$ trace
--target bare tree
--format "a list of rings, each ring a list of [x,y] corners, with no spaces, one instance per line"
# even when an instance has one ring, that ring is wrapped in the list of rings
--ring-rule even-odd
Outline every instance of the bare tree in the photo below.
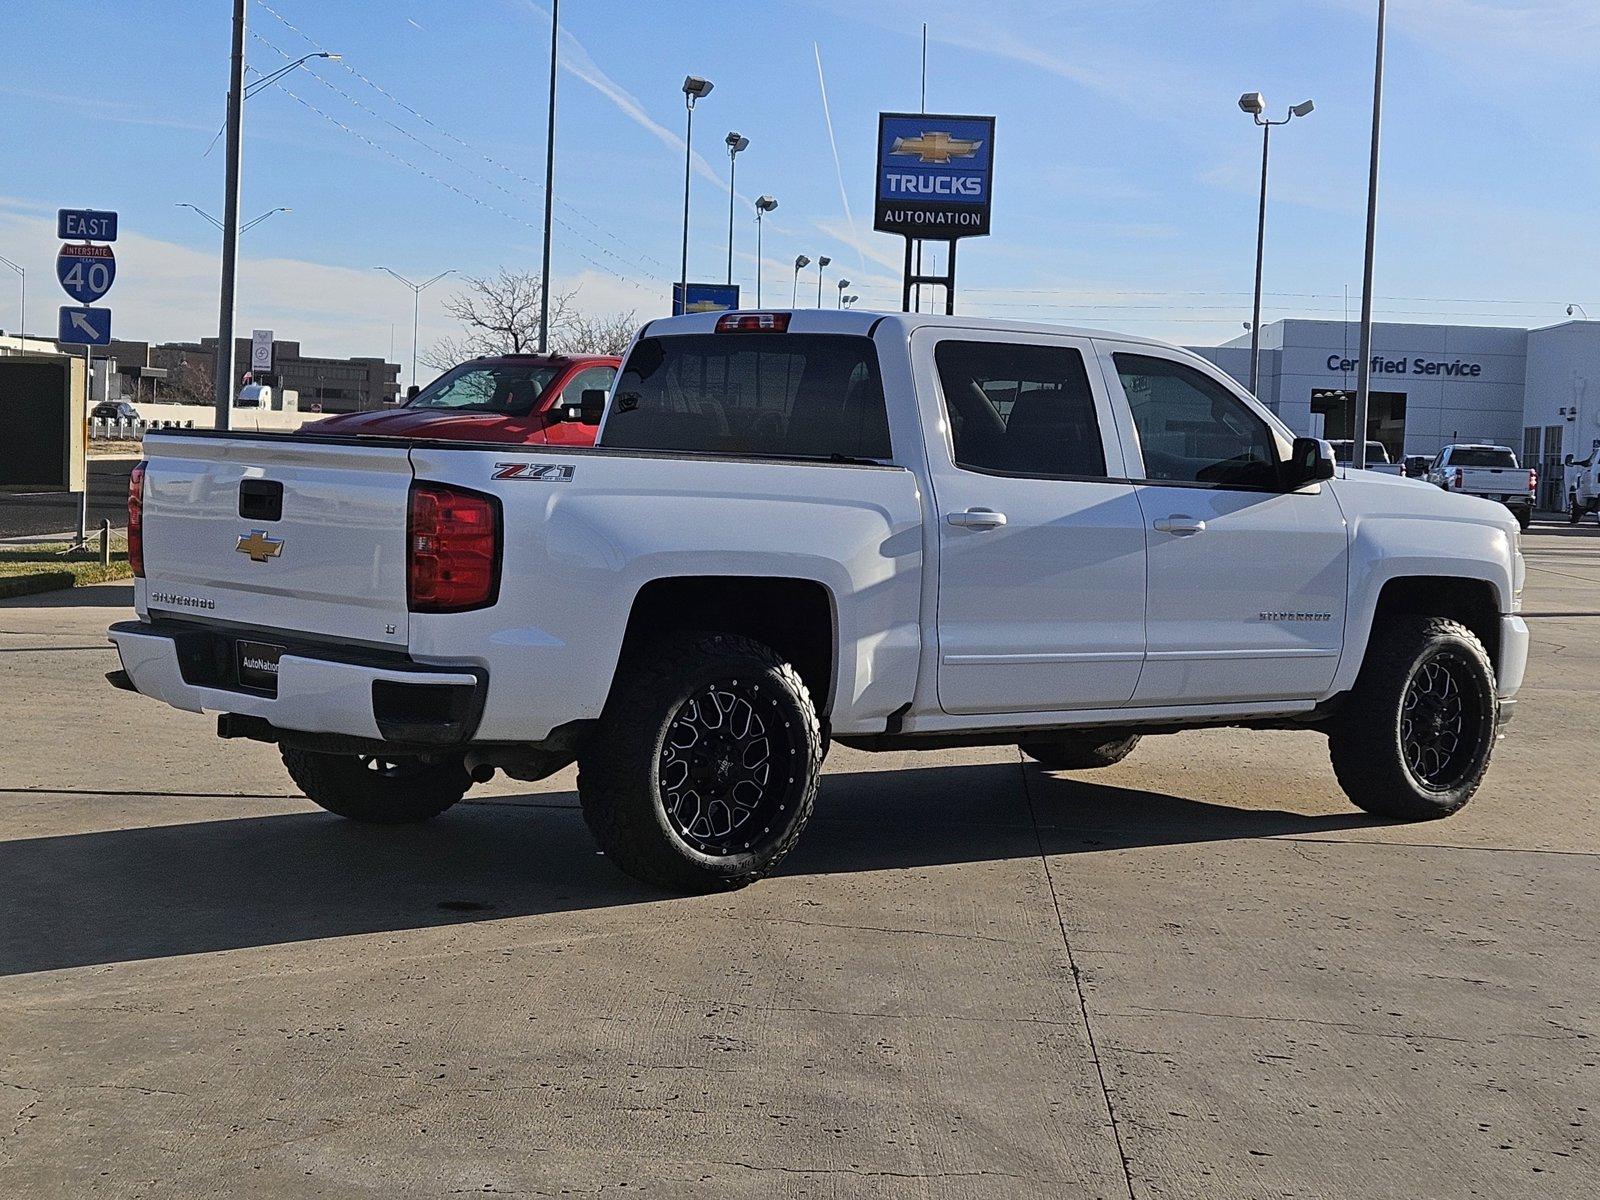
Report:
[[[443,371],[473,357],[537,352],[542,281],[537,274],[500,269],[492,276],[466,278],[465,288],[445,300],[444,309],[463,326],[463,334],[439,339],[421,358],[432,370]],[[637,322],[634,312],[609,316],[596,316],[578,311],[576,290],[551,294],[549,344],[552,351],[564,353],[619,353],[631,341]]]
[[[185,359],[169,369],[165,384],[169,395],[179,403],[186,403],[210,405],[214,404],[214,379],[209,371],[203,371]]]
[[[575,311],[556,341],[557,348],[562,352],[570,354],[588,354],[621,355],[631,342],[639,326],[636,312],[632,310],[626,313],[603,316],[593,316]]]

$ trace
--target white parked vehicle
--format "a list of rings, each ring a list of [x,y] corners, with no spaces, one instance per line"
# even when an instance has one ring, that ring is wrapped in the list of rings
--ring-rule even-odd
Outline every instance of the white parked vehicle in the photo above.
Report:
[[[1366,469],[1385,474],[1400,476],[1404,474],[1403,466],[1390,460],[1386,447],[1381,441],[1369,440],[1366,444]],[[1354,442],[1347,439],[1334,439],[1329,442],[1334,454],[1336,465],[1343,467],[1352,467]]]
[[[1433,461],[1426,476],[1427,481],[1448,491],[1478,496],[1504,504],[1516,517],[1521,528],[1525,530],[1530,525],[1537,485],[1537,470],[1519,466],[1514,451],[1509,447],[1491,444],[1453,444],[1443,448]]]
[[[1452,813],[1475,793],[1523,676],[1529,633],[1518,613],[1524,575],[1516,524],[1502,507],[1368,472],[1337,479],[1328,444],[1293,434],[1225,375],[1191,353],[1137,337],[978,319],[807,310],[693,315],[649,323],[627,353],[595,449],[333,436],[204,433],[151,435],[130,498],[138,618],[110,628],[123,665],[111,680],[182,709],[219,713],[219,734],[278,743],[291,776],[317,804],[358,821],[405,822],[439,814],[495,769],[536,780],[577,759],[582,809],[601,849],[626,872],[686,891],[742,885],[772,870],[808,820],[829,740],[873,751],[1012,743],[1049,770],[1106,767],[1147,735],[1213,724],[1326,732],[1337,777],[1356,805],[1381,816],[1424,819]]]
[[[1577,461],[1569,454],[1565,460],[1565,476],[1568,519],[1570,524],[1577,524],[1585,514],[1600,513],[1600,447],[1595,447],[1586,459]]]

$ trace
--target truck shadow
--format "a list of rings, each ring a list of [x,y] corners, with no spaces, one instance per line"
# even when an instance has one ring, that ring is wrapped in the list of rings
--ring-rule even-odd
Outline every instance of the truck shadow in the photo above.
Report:
[[[0,976],[362,934],[669,901],[673,898],[623,876],[596,853],[570,792],[464,804],[425,827],[367,828],[311,811],[0,842]],[[1015,762],[828,775],[816,816],[780,875],[826,875],[1034,857],[1041,851],[1064,854],[1346,829],[1372,823],[1361,815],[1311,816],[1284,810],[1245,809],[1031,772],[1026,793]]]

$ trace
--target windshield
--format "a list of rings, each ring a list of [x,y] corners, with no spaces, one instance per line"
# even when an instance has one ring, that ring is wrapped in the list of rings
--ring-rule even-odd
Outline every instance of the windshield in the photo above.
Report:
[[[1517,464],[1514,452],[1505,448],[1457,448],[1451,451],[1450,463],[1451,467],[1516,468]]]
[[[560,369],[555,366],[530,364],[464,364],[451,370],[432,383],[404,407],[442,409],[459,412],[479,412],[521,416],[530,413]]]

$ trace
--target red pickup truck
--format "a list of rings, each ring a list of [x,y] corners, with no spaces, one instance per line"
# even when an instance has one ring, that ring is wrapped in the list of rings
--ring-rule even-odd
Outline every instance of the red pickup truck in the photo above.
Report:
[[[615,356],[507,355],[472,359],[447,371],[400,407],[334,416],[303,426],[307,432],[450,439],[541,445],[594,445],[602,408],[583,404],[585,392],[608,391],[621,360]]]

